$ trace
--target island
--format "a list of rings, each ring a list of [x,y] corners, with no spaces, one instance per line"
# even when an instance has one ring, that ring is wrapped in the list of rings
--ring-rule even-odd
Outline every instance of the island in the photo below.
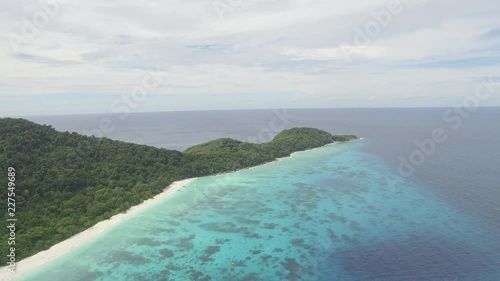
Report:
[[[15,188],[16,220],[21,223],[16,224],[16,261],[38,253],[103,221],[163,192],[171,183],[190,178],[206,176],[235,171],[267,163],[290,155],[295,152],[319,147],[336,142],[344,142],[358,139],[353,135],[334,135],[322,130],[310,128],[295,128],[282,131],[270,142],[258,144],[224,138],[191,147],[183,152],[113,140],[57,131],[50,126],[37,124],[24,119],[0,118],[0,157],[1,169],[5,175],[0,177],[0,195],[6,199],[9,191],[7,173],[9,167],[14,167],[16,175]],[[0,253],[8,253],[10,245],[1,242]],[[8,241],[9,235],[8,229],[2,232],[2,241]],[[8,256],[1,255],[2,264],[8,264]],[[4,222],[9,218],[9,213],[3,212]]]

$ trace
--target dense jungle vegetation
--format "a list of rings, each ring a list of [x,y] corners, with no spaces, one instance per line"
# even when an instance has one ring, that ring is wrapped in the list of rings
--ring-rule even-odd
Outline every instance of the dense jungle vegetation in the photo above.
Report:
[[[1,172],[0,176],[1,196],[4,202],[3,222],[7,220],[8,167],[15,167],[15,191],[17,227],[16,234],[16,257],[17,261],[43,250],[76,234],[157,194],[174,181],[232,171],[265,163],[289,155],[294,152],[318,147],[337,141],[351,141],[357,136],[335,136],[322,130],[307,128],[295,128],[281,132],[271,142],[260,144],[248,143],[230,139],[220,139],[189,148],[184,152],[122,142],[109,139],[84,136],[76,133],[58,132],[50,126],[41,125],[22,119],[2,118],[0,122],[0,154]],[[6,265],[9,246],[6,242],[2,242],[0,247],[2,265]],[[5,226],[1,233],[1,241],[7,241],[9,233]]]

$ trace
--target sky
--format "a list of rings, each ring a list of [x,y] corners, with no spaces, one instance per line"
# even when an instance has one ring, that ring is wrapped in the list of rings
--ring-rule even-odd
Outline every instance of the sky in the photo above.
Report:
[[[496,0],[467,1],[463,0],[360,0],[356,1],[312,0],[108,0],[51,0],[31,1],[0,0],[0,116],[16,116],[103,113],[196,110],[285,108],[416,107],[451,107],[462,103],[475,94],[479,84],[485,83],[496,88],[487,99],[480,99],[480,106],[500,106],[500,2]]]

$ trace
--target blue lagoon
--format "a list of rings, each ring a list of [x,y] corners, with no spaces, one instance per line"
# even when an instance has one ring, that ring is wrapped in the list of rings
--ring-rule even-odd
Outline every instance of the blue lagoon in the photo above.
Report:
[[[65,255],[20,280],[26,281],[81,280],[340,280],[344,281],[365,280],[472,280],[477,281],[500,280],[500,244],[494,230],[474,219],[424,184],[408,180],[397,185],[388,184],[386,172],[396,173],[395,169],[379,158],[362,150],[370,140],[364,140],[345,144],[332,145],[299,153],[276,162],[228,174],[196,179],[168,198],[119,223],[91,242]]]

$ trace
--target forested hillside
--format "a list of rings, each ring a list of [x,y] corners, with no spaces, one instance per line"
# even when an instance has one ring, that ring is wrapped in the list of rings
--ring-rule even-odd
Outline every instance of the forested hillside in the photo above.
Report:
[[[7,167],[14,167],[16,171],[16,212],[17,224],[16,247],[17,260],[30,256],[80,232],[100,221],[108,218],[158,194],[173,181],[225,172],[266,163],[280,157],[288,156],[293,152],[322,146],[335,141],[347,141],[357,138],[353,136],[333,136],[329,133],[317,129],[299,128],[284,131],[277,135],[273,141],[263,144],[246,143],[231,139],[220,139],[193,147],[183,152],[127,143],[108,139],[83,136],[75,133],[59,132],[48,126],[39,125],[23,119],[0,118],[0,163],[3,175],[0,174],[1,194],[6,203],[7,193]],[[0,243],[0,253],[7,253],[8,243]],[[7,228],[1,232],[3,242],[8,240]],[[6,255],[2,254],[1,263],[6,264]],[[3,211],[3,220],[7,220],[7,213]]]

